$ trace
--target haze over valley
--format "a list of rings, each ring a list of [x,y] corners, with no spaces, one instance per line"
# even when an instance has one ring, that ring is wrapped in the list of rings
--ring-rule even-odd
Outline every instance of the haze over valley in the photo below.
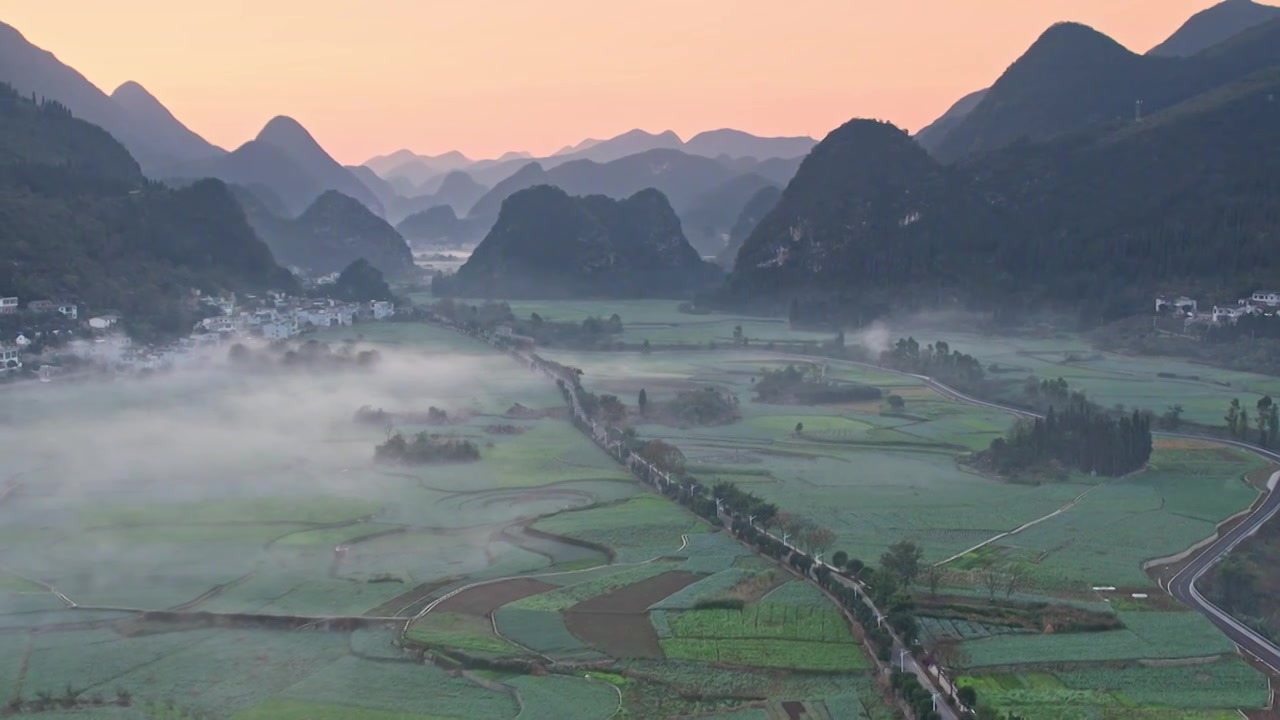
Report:
[[[119,720],[610,720],[1267,719],[1280,673],[1280,254],[1280,8],[1247,0],[951,6],[721,6],[577,7],[576,2],[350,6],[278,0],[232,18],[225,9],[131,0],[65,17],[33,4],[0,19],[0,523],[0,715]]]

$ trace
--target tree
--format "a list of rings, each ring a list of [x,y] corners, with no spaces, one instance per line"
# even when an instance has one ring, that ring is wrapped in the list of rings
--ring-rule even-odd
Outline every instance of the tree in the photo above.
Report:
[[[1021,588],[1026,578],[1027,572],[1025,566],[1020,563],[1010,563],[1005,567],[1003,580],[1006,599],[1011,599],[1013,594]]]
[[[736,325],[733,330],[733,339],[736,344],[742,344],[744,336],[743,330],[741,325]]]
[[[923,576],[931,596],[936,596],[940,584],[945,572],[940,565],[932,564],[927,564],[923,571]]]
[[[903,540],[891,545],[888,551],[882,555],[880,562],[881,568],[896,578],[902,586],[909,586],[921,571],[921,563],[923,556],[923,551],[912,542]]]
[[[645,415],[647,411],[648,401],[646,389],[642,388],[639,392],[638,399],[638,407],[641,415]]]
[[[1168,407],[1161,417],[1161,425],[1167,429],[1176,430],[1181,426],[1181,417],[1183,413],[1183,408],[1179,403]]]
[[[1269,395],[1265,395],[1256,402],[1256,410],[1255,421],[1259,434],[1259,444],[1265,446],[1268,444],[1270,424],[1270,415],[1274,405],[1272,399]]]
[[[829,529],[815,527],[808,532],[806,540],[807,545],[811,553],[818,554],[823,553],[833,546],[836,540],[836,534]]]
[[[856,577],[862,572],[865,567],[865,563],[861,560],[857,558],[853,558],[848,560],[844,567],[849,574]]]
[[[802,422],[798,422],[795,427],[794,431],[795,435],[799,436],[799,435],[803,434],[804,426]]]
[[[642,344],[642,354],[649,354],[651,351],[650,341],[647,339],[645,339]]]
[[[905,406],[905,401],[903,397],[897,394],[890,394],[886,399],[886,401],[891,410],[898,412],[902,411]]]
[[[660,440],[651,440],[641,447],[637,454],[662,472],[678,474],[683,472],[686,462],[684,454],[675,446]]]
[[[987,590],[990,601],[994,602],[995,597],[997,593],[1003,586],[1004,575],[1000,567],[993,563],[988,563],[979,570],[978,577],[980,586]]]
[[[1230,403],[1227,413],[1224,417],[1229,434],[1234,437],[1238,435],[1238,430],[1239,416],[1241,408],[1238,398],[1233,398]]]
[[[1250,426],[1248,413],[1246,409],[1241,408],[1237,422],[1238,422],[1236,436],[1242,439],[1247,439],[1248,430]]]
[[[978,697],[976,690],[970,686],[962,686],[957,689],[956,696],[960,703],[969,708],[973,708],[977,707]]]
[[[842,550],[836,552],[832,555],[831,564],[838,569],[844,569],[849,559],[847,553]]]

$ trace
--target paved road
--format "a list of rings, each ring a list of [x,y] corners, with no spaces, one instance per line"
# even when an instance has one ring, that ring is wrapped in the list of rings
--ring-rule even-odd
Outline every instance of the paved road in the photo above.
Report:
[[[1171,579],[1166,590],[1174,597],[1203,614],[1238,646],[1280,676],[1280,647],[1255,632],[1206,599],[1197,588],[1197,582],[1236,547],[1280,512],[1280,493],[1272,482],[1262,503],[1232,530],[1197,552],[1191,561]],[[843,361],[854,365],[918,379],[940,394],[954,400],[1010,413],[1022,417],[1038,417],[1035,413],[983,400],[967,395],[925,376],[911,374],[854,361]],[[1270,461],[1280,463],[1280,454],[1248,443],[1235,440],[1180,433],[1160,432],[1156,435],[1211,441],[1248,450]]]

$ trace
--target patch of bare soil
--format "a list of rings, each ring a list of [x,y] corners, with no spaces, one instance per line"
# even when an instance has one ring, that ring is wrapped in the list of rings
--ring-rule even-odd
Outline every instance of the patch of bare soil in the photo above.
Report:
[[[478,586],[457,594],[436,606],[435,611],[457,613],[485,617],[503,605],[556,588],[557,586],[530,578],[513,578],[500,582]]]
[[[589,599],[575,605],[564,613],[566,626],[572,634],[587,644],[614,658],[642,658],[659,659],[663,656],[658,636],[649,619],[647,607],[701,579],[702,575],[678,571],[671,571]]]

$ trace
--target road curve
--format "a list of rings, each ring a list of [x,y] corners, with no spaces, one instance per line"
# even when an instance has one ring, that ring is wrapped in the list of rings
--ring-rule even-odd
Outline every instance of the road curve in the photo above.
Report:
[[[1166,589],[1170,595],[1201,613],[1241,649],[1270,669],[1276,676],[1280,676],[1280,647],[1237,620],[1204,597],[1197,587],[1197,582],[1234,549],[1280,512],[1280,494],[1275,483],[1270,483],[1262,502],[1230,531],[1222,535],[1193,555],[1191,560],[1170,580]],[[1023,418],[1039,417],[1036,413],[975,398],[947,386],[927,376],[912,374],[855,361],[843,361],[854,365],[916,379],[944,396],[957,401],[1010,413]],[[1280,454],[1255,445],[1237,440],[1174,432],[1156,432],[1157,436],[1202,440],[1241,448],[1273,462],[1280,463]]]

